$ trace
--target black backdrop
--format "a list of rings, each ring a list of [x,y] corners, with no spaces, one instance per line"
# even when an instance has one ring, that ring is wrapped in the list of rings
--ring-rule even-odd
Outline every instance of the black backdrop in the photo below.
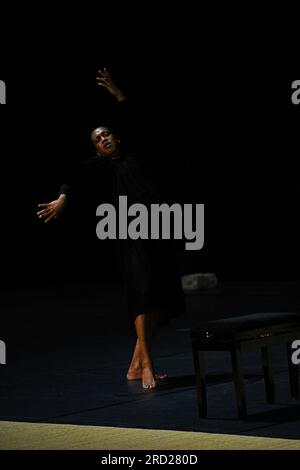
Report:
[[[97,6],[73,6],[64,12],[54,6],[30,10],[20,7],[17,17],[9,16],[9,26],[1,31],[3,48],[0,73],[7,86],[7,105],[1,108],[1,193],[2,207],[1,230],[1,263],[2,285],[47,283],[65,280],[80,282],[116,278],[111,247],[95,238],[95,207],[83,207],[50,226],[43,226],[35,215],[37,203],[54,199],[71,163],[93,154],[89,141],[90,130],[99,123],[114,121],[112,98],[104,90],[97,88],[95,79],[99,66],[107,66],[113,77],[142,109],[135,136],[144,146],[144,154],[161,187],[166,189],[173,201],[205,203],[205,246],[201,251],[181,253],[182,271],[213,271],[224,280],[299,280],[299,172],[297,163],[300,108],[291,103],[291,82],[296,79],[296,50],[297,22],[294,14],[258,9],[200,11],[190,8],[171,7],[166,13],[154,8],[136,10],[132,7],[108,12]]]

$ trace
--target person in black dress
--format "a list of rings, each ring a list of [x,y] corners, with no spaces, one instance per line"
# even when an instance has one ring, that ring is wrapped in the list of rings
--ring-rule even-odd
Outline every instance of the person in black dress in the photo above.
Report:
[[[184,313],[185,309],[184,296],[174,254],[172,240],[128,239],[115,240],[118,258],[128,303],[128,309],[130,320],[134,322],[137,338],[131,362],[127,374],[127,380],[134,380],[141,379],[143,388],[152,389],[156,387],[157,380],[166,378],[166,374],[155,373],[150,349],[152,339],[161,325],[167,324],[172,318]],[[96,150],[96,156],[83,162],[77,174],[70,183],[62,185],[58,199],[46,204],[39,204],[38,217],[47,223],[60,216],[64,209],[70,196],[84,179],[89,184],[106,185],[111,193],[113,203],[118,207],[118,197],[126,194],[128,206],[134,203],[140,203],[149,208],[152,203],[162,202],[159,193],[142,170],[137,157],[122,150],[119,139],[109,127],[99,127],[92,132],[91,138]],[[115,83],[106,69],[99,71],[98,84],[108,90],[117,100],[120,106],[126,105],[127,99],[123,93]]]

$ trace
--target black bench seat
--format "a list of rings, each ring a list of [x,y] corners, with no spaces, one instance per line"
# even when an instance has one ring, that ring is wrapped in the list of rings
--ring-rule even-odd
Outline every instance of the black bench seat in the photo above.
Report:
[[[191,329],[191,334],[196,380],[198,406],[200,416],[204,418],[207,414],[206,386],[204,364],[204,351],[229,351],[231,355],[238,410],[239,417],[244,419],[247,415],[245,392],[244,388],[241,355],[242,348],[251,347],[260,347],[262,352],[262,360],[267,399],[270,403],[274,403],[275,397],[271,358],[271,348],[273,344],[286,343],[287,351],[291,394],[294,399],[299,399],[299,385],[298,368],[291,360],[293,350],[291,346],[294,340],[300,340],[300,313],[294,312],[279,312],[274,313],[260,313],[204,322]]]

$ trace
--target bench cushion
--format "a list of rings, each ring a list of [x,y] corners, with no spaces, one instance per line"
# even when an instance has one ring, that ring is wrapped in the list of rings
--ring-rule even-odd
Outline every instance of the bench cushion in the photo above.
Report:
[[[263,330],[267,328],[271,331],[282,327],[283,331],[287,328],[291,329],[295,326],[300,328],[300,312],[284,312],[268,313],[264,312],[241,316],[230,317],[223,319],[205,322],[200,323],[191,329],[191,337],[200,339],[216,337],[220,338],[222,335],[227,336],[229,332],[233,335],[244,332],[256,330]]]

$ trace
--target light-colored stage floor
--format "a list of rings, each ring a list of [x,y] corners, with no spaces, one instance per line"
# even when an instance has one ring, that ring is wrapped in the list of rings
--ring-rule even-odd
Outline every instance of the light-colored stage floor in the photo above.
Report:
[[[140,429],[109,427],[53,424],[25,423],[1,421],[0,426],[0,450],[113,450],[224,450],[300,450],[300,440],[296,440],[275,438],[207,433]]]

